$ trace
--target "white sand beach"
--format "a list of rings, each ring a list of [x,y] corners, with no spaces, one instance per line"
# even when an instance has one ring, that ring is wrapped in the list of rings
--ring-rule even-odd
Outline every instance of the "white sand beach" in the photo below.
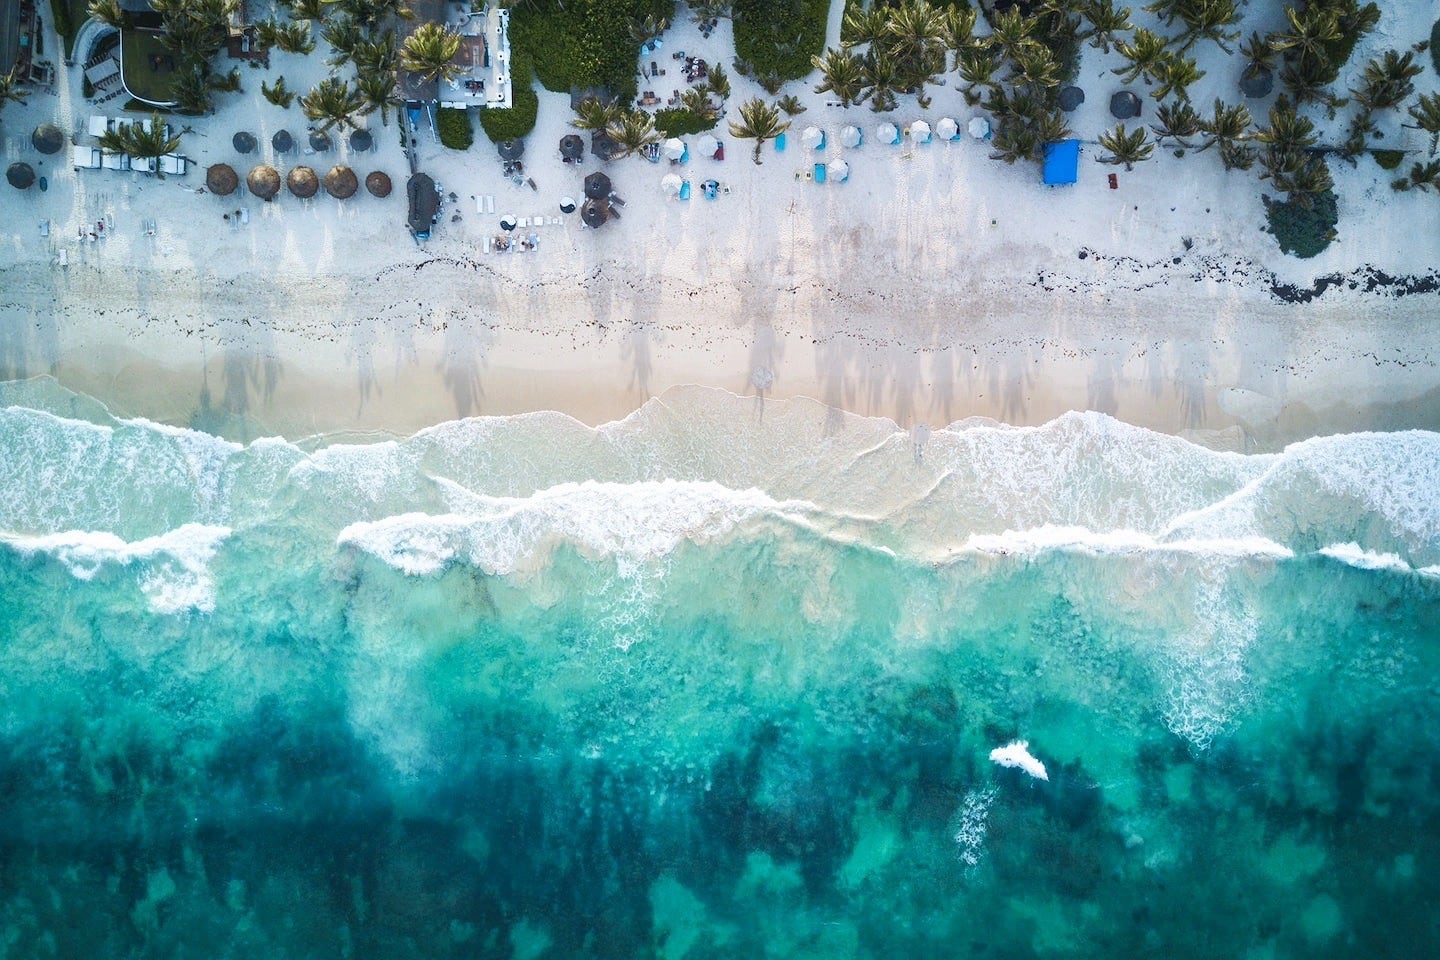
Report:
[[[34,125],[52,120],[82,141],[88,115],[75,67],[63,68],[54,92],[4,109],[5,159],[34,163],[49,189],[5,190],[0,241],[0,379],[46,376],[104,401],[119,413],[175,423],[200,422],[232,435],[411,430],[449,418],[556,408],[591,424],[618,418],[675,385],[705,384],[756,397],[809,396],[856,413],[889,416],[903,427],[981,416],[1024,425],[1083,408],[1227,447],[1268,447],[1315,433],[1440,425],[1440,294],[1365,287],[1368,274],[1432,278],[1440,256],[1440,204],[1431,193],[1393,193],[1375,163],[1332,163],[1340,205],[1339,241],[1312,261],[1284,257],[1267,234],[1255,172],[1224,172],[1213,153],[1174,158],[1167,150],[1132,171],[1096,163],[1095,135],[1110,126],[1111,60],[1086,47],[1080,82],[1089,95],[1069,121],[1084,145],[1078,185],[1047,189],[1034,166],[997,163],[983,141],[876,143],[877,123],[976,116],[952,86],[923,111],[908,97],[893,114],[828,107],[809,85],[791,85],[805,103],[782,154],[766,144],[760,164],[720,126],[726,159],[653,164],[641,158],[563,165],[556,147],[573,117],[565,97],[542,92],[539,124],[527,141],[525,172],[537,186],[511,184],[482,132],[467,153],[422,142],[419,163],[449,194],[432,240],[418,245],[405,230],[407,167],[394,118],[367,117],[377,148],[274,158],[269,137],[283,127],[303,141],[306,124],[298,106],[282,111],[259,96],[260,79],[282,74],[300,91],[324,74],[322,60],[275,53],[270,71],[244,71],[246,93],[221,97],[216,115],[188,121],[182,149],[197,165],[183,178],[69,168],[65,155],[41,157],[28,142]],[[259,198],[201,193],[206,165],[224,161],[243,174],[262,159],[281,169],[349,162],[360,176],[382,169],[396,181],[390,198]],[[535,228],[537,251],[486,254],[501,215],[558,217],[561,197],[580,197],[582,176],[602,168],[625,203],[619,220],[588,230],[575,215]],[[1351,62],[1421,39],[1423,14],[1389,12]],[[732,48],[728,22],[703,42],[687,19],[666,34],[667,47],[722,60]],[[805,174],[839,155],[850,164],[849,182],[816,184]],[[1286,303],[1275,285],[1307,289],[1331,274],[1342,279],[1307,302]],[[1213,75],[1196,84],[1195,102],[1233,94],[1234,77]],[[697,187],[689,202],[666,198],[659,181],[673,170]],[[825,152],[806,151],[799,132],[813,122],[830,135]],[[236,130],[255,133],[261,149],[241,157],[230,142]],[[848,122],[865,130],[862,146],[842,149],[837,132]],[[736,76],[730,110],[759,88]],[[1423,152],[1424,138],[1396,127],[1390,137]],[[724,185],[713,201],[697,190],[710,177]],[[1416,87],[1432,91],[1438,80],[1428,68]],[[104,240],[81,235],[104,221]]]

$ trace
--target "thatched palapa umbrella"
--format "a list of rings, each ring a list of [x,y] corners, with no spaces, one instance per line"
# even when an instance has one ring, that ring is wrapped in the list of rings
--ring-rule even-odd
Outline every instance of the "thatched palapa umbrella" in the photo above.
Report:
[[[294,147],[294,141],[292,136],[289,131],[282,129],[273,135],[272,140],[272,147],[278,153],[289,153]]]
[[[232,145],[240,154],[248,154],[254,151],[257,144],[256,138],[252,134],[242,131],[236,133],[232,138]]]
[[[358,178],[352,169],[343,165],[336,165],[325,175],[324,182],[326,191],[333,197],[337,199],[346,199],[354,195],[358,188]]]
[[[586,201],[581,210],[581,217],[586,226],[593,228],[597,228],[605,224],[608,218],[608,202],[601,200],[591,199]]]
[[[250,192],[264,201],[271,201],[278,194],[281,184],[281,177],[277,170],[271,166],[262,164],[255,167],[247,174],[246,183]]]
[[[11,186],[21,190],[29,188],[34,182],[36,178],[33,168],[26,162],[15,162],[10,165],[7,170],[6,178]]]
[[[381,171],[374,171],[367,175],[365,182],[366,189],[374,196],[380,198],[388,197],[392,190],[392,182],[388,174]]]
[[[559,150],[562,158],[572,161],[581,159],[584,151],[584,141],[577,134],[567,134],[559,140]]]
[[[292,169],[287,176],[287,185],[291,193],[300,199],[308,199],[314,197],[319,188],[319,178],[313,169],[307,166],[300,166]]]
[[[228,195],[234,192],[238,186],[239,180],[236,172],[229,164],[219,163],[208,167],[206,175],[206,187],[213,194],[220,196]]]
[[[584,181],[584,191],[587,198],[598,200],[607,198],[612,191],[611,181],[605,173],[595,172],[587,176]]]
[[[1136,94],[1128,90],[1122,90],[1112,95],[1110,102],[1110,111],[1115,118],[1123,120],[1138,116],[1141,112],[1141,101]]]
[[[65,136],[59,127],[49,122],[38,125],[32,134],[32,145],[43,154],[55,154],[61,150],[65,142]]]

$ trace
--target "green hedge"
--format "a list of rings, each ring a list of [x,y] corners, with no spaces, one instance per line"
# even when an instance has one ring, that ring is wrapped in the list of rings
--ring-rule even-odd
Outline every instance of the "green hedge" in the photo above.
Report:
[[[468,110],[440,108],[437,113],[437,125],[440,142],[447,148],[458,150],[467,150],[473,144],[474,134]]]
[[[1283,252],[1302,259],[1313,257],[1323,251],[1335,237],[1335,227],[1338,221],[1337,198],[1332,190],[1313,197],[1311,206],[1307,208],[1293,201],[1277,201],[1267,196],[1262,196],[1266,209],[1270,231],[1274,234]]]
[[[547,90],[567,93],[574,87],[603,87],[625,102],[635,97],[639,52],[629,33],[630,24],[651,15],[673,21],[675,0],[532,0],[512,8],[510,26],[511,48],[530,56],[537,77]]]
[[[532,68],[529,58],[523,54],[517,54],[512,61],[511,73],[513,106],[509,108],[488,107],[480,112],[481,125],[488,138],[493,142],[520,139],[526,136],[534,129],[538,115],[539,99],[533,87]]]
[[[668,137],[686,136],[712,130],[718,125],[718,118],[707,118],[683,108],[659,109],[654,116],[657,131]]]
[[[1374,150],[1370,152],[1380,168],[1387,170],[1393,170],[1397,168],[1403,160],[1404,156],[1403,151],[1397,150]]]
[[[765,85],[769,80],[778,90],[778,84],[807,76],[812,70],[811,58],[823,52],[830,0],[734,0],[732,7],[736,57],[748,66],[746,72]]]

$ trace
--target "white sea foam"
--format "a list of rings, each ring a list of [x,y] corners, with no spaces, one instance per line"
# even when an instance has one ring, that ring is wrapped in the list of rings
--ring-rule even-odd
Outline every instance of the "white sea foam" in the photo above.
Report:
[[[993,789],[967,791],[953,824],[952,839],[958,849],[958,855],[967,868],[974,868],[981,862],[984,852],[984,845],[988,832],[988,810],[998,793]]]
[[[352,524],[340,532],[336,542],[358,548],[411,575],[435,574],[450,562],[462,561],[493,574],[507,574],[520,568],[559,542],[569,542],[588,556],[626,557],[641,560],[663,557],[685,540],[702,542],[721,536],[758,515],[808,509],[806,504],[778,502],[756,490],[735,491],[709,482],[664,481],[627,484],[594,483],[564,484],[525,498],[501,498],[471,495],[462,512],[436,516],[410,513],[377,521]]]
[[[1290,549],[1263,537],[1181,539],[1163,540],[1143,532],[1131,530],[1096,531],[1083,528],[1047,525],[1027,530],[1008,530],[1001,534],[978,534],[970,536],[956,552],[1008,555],[1031,555],[1057,550],[1116,555],[1171,552],[1241,558],[1252,557],[1287,559],[1295,555]]]
[[[56,558],[78,580],[91,580],[106,566],[138,567],[138,581],[153,611],[170,614],[194,610],[207,612],[214,609],[213,578],[209,565],[219,546],[231,533],[230,528],[197,524],[187,524],[161,535],[128,542],[108,532],[74,531],[36,536],[0,535],[4,542],[23,555],[46,554]]]
[[[991,761],[1003,767],[1021,769],[1032,777],[1044,781],[1048,781],[1048,773],[1042,762],[1033,756],[1028,749],[1028,741],[1018,740],[992,750],[988,756]]]
[[[1396,572],[1411,572],[1414,568],[1397,554],[1372,551],[1363,549],[1355,542],[1335,544],[1320,549],[1318,553],[1360,569],[1371,570],[1384,570]]]

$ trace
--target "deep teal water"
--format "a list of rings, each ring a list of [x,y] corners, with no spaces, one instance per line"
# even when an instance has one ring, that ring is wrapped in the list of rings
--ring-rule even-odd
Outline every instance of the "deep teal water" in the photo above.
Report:
[[[39,383],[4,387],[0,442],[0,957],[820,957],[1423,957],[1440,948],[1440,434],[1329,437],[1266,456],[1220,454],[1088,414],[1029,430],[960,425],[922,437],[801,402],[765,406],[707,391],[680,392],[598,432],[550,414],[449,424],[397,442],[237,442],[111,417],[98,405]],[[1049,780],[991,762],[989,752],[1022,739]]]

